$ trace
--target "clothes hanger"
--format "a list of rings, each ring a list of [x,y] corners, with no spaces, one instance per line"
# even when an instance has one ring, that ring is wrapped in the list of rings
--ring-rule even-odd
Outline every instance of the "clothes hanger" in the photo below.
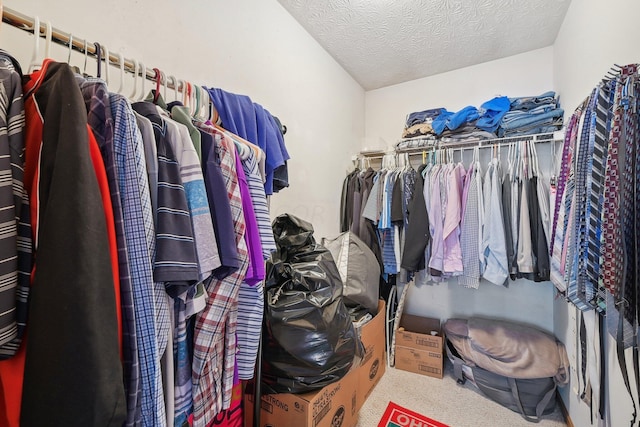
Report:
[[[84,60],[83,75],[86,76],[87,76],[87,72],[88,52],[88,42],[85,38],[84,43]]]
[[[507,175],[508,173],[510,177],[511,176],[512,164],[513,142],[509,142],[507,152]]]
[[[29,66],[29,73],[33,72],[40,67],[41,63],[39,62],[40,50],[40,20],[38,16],[34,16],[33,32],[34,34],[34,49],[31,62]]]
[[[136,99],[137,89],[137,83],[139,68],[139,64],[137,60],[133,58],[134,67],[134,71],[133,80],[134,78],[133,87],[133,91],[130,97],[131,101]]]
[[[200,86],[201,96],[202,108],[203,106],[202,117],[204,122],[211,121],[213,114],[213,105],[210,98],[209,94],[204,87]]]
[[[189,95],[189,89],[188,84],[186,80],[182,80],[183,96],[183,105],[188,108],[189,114],[190,116],[191,114],[190,104]]]
[[[194,92],[196,91],[195,87],[192,83],[188,82],[188,93],[190,105],[191,116],[195,118],[197,113],[197,101],[196,96]]]
[[[117,53],[119,67],[120,69],[120,77],[119,86],[117,92],[118,94],[122,94],[122,93],[124,86],[125,73],[124,66],[124,58],[121,52]]]
[[[252,150],[257,158],[261,157],[262,150],[260,147],[235,134],[230,131],[223,128],[216,124],[213,124],[213,128],[214,128],[229,138],[235,142],[233,143],[238,143],[243,145]]]
[[[69,37],[69,41],[68,45],[69,45],[68,53],[67,64],[70,64],[71,59],[71,55],[73,48],[73,36],[70,32]]]
[[[146,72],[146,67],[144,63],[140,62],[141,72],[141,92],[138,98],[138,101],[143,101],[145,96],[145,92]]]
[[[167,78],[167,84],[169,80],[170,81],[171,81],[174,91],[174,101],[178,101],[178,82],[174,75],[169,75]],[[165,95],[165,100],[166,98],[166,93]]]
[[[556,141],[554,137],[551,143],[551,147],[552,153],[551,151],[552,163],[552,173],[549,181],[551,186],[556,186],[557,184],[557,178],[556,174],[557,168],[557,162]]]
[[[207,117],[203,115],[204,99],[202,89],[200,85],[195,85],[194,87],[196,95],[196,119],[203,122],[206,121]]]
[[[201,102],[200,101],[200,94],[199,85],[193,85],[193,89],[195,100],[194,118],[199,119],[200,113]]]
[[[110,56],[108,48],[104,45],[101,45],[102,49],[104,53],[105,63],[105,82],[107,86],[107,88],[110,82],[110,74],[109,70],[110,60]]]
[[[102,55],[102,51],[101,46],[98,42],[94,42],[95,49],[96,49],[97,69],[96,77],[101,79],[101,66],[102,61],[101,59]]]
[[[155,91],[153,94],[152,103],[157,104],[159,97],[160,93],[161,79],[161,73],[159,69],[160,68],[153,68],[154,74],[154,79],[156,83],[156,86]]]
[[[167,96],[166,94],[168,83],[168,81],[166,75],[162,70],[161,73],[161,78],[163,82],[163,97],[166,103],[167,100]]]
[[[199,103],[197,85],[190,83],[190,94],[192,105],[192,117],[196,118],[198,117],[198,113]]]
[[[191,85],[188,81],[184,80],[183,83],[183,103],[187,108],[191,117],[193,117],[193,110],[191,96]]]
[[[532,151],[532,155],[534,163],[534,173],[536,177],[541,178],[541,176],[539,164],[539,159],[538,157],[536,144],[532,142],[530,145]]]
[[[179,80],[180,84],[181,82],[182,92],[182,101],[183,105],[189,109],[188,101],[187,96],[188,98],[187,89],[187,84],[185,80]]]
[[[210,98],[208,94],[202,86],[198,85],[198,89],[200,93],[200,103],[201,107],[199,111],[199,117],[203,123],[211,119],[211,114],[210,104],[211,106]]]
[[[52,34],[52,25],[50,21],[45,22],[45,59],[50,58],[51,56]]]

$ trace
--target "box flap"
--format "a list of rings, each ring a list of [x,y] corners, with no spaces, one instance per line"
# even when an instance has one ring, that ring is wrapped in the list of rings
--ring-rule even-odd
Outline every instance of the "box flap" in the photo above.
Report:
[[[400,327],[404,328],[407,332],[414,332],[423,334],[430,335],[433,330],[437,331],[439,336],[442,335],[440,323],[440,319],[428,318],[404,313],[400,320]]]

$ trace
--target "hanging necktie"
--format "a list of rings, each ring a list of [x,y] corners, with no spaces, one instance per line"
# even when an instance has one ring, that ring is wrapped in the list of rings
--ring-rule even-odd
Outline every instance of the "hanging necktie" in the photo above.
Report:
[[[635,249],[636,244],[635,237],[635,166],[635,156],[637,141],[637,134],[636,129],[637,117],[634,113],[635,108],[630,104],[634,102],[633,91],[634,78],[630,76],[624,84],[622,102],[624,126],[624,138],[625,136],[623,167],[624,172],[621,177],[622,189],[621,197],[622,211],[621,210],[623,228],[621,234],[623,243],[625,275],[621,291],[622,300],[618,301],[622,313],[633,331],[636,322],[635,313],[636,309],[637,291],[635,263],[636,256]]]
[[[568,192],[567,187],[570,169],[577,130],[583,108],[587,100],[585,100],[576,110],[573,114],[566,130],[562,151],[562,159],[557,184],[551,240],[550,243],[551,265],[551,280],[558,290],[564,294],[566,291],[566,286],[563,274],[563,253],[565,237],[567,226],[566,202],[571,198],[566,196]]]
[[[616,84],[613,106],[613,114],[608,143],[605,180],[605,186],[603,202],[603,218],[600,256],[602,261],[599,279],[613,298],[613,308],[608,301],[607,306],[608,313],[615,308],[615,299],[618,294],[622,279],[623,255],[621,249],[622,240],[621,235],[620,198],[619,190],[620,180],[619,152],[622,121],[622,110],[620,106],[622,94],[622,84]],[[618,81],[621,82],[629,76],[630,70],[625,66]],[[617,328],[617,321],[614,327],[608,322],[609,329],[614,335]]]
[[[637,117],[635,113],[635,97],[629,95],[629,89],[633,93],[635,78],[629,78],[638,71],[635,65],[623,67],[617,84],[613,107],[613,120],[607,162],[607,175],[605,181],[605,212],[603,216],[603,234],[606,229],[607,234],[603,236],[604,245],[601,249],[605,273],[601,273],[601,279],[608,290],[607,299],[607,325],[611,334],[616,337],[618,362],[625,385],[632,400],[633,408],[632,419],[629,425],[634,426],[637,416],[637,408],[628,373],[625,349],[633,345],[635,378],[636,388],[640,387],[637,354],[636,277],[637,255],[635,249],[637,242],[635,211],[637,198],[635,192],[638,179],[636,175]]]
[[[588,279],[597,290],[593,304],[599,312],[604,312],[606,308],[606,289],[599,279],[600,269],[600,257],[602,216],[608,141],[612,115],[611,110],[615,88],[615,79],[602,84],[598,94],[594,143],[592,177],[592,190],[590,200],[587,271]]]
[[[586,243],[586,221],[587,189],[591,166],[590,145],[590,136],[597,98],[597,92],[595,88],[590,97],[584,116],[577,156],[574,168],[574,214],[573,233],[569,242],[567,261],[569,268],[569,280],[567,290],[567,297],[581,310],[591,309],[592,289],[588,289],[585,277],[584,258]]]

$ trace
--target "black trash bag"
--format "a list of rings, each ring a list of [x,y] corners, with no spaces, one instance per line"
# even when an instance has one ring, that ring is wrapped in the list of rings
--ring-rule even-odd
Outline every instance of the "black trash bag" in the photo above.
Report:
[[[331,253],[325,248],[314,241],[312,225],[290,214],[284,214],[274,219],[273,228],[278,249],[267,262],[265,288],[265,313],[263,333],[262,382],[267,393],[303,393],[321,388],[342,378],[352,366],[357,356],[362,354],[362,346],[342,298],[343,285]]]

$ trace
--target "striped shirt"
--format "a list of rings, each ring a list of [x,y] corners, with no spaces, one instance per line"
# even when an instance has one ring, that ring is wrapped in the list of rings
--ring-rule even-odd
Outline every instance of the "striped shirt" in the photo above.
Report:
[[[166,119],[167,139],[175,155],[179,168],[181,181],[184,187],[192,228],[200,276],[200,280],[206,279],[214,269],[218,268],[221,264],[216,243],[214,231],[200,162],[186,127],[170,119]]]
[[[28,196],[23,184],[23,154],[25,149],[23,135],[25,116],[22,92],[21,72],[19,66],[12,57],[0,50],[0,127],[0,360],[14,356],[19,347],[23,336],[26,323],[31,267],[31,231]]]
[[[261,334],[264,306],[264,283],[260,282],[254,286],[250,286],[244,281],[241,286],[239,297],[237,334],[238,342],[238,351],[237,358],[239,379],[246,380],[253,378],[258,348]],[[276,248],[268,207],[257,160],[254,151],[248,147],[241,146],[240,155],[243,159],[242,166],[246,176],[260,237],[263,257],[265,261]]]
[[[216,240],[199,158],[186,126],[166,118],[168,140],[174,151],[180,170],[181,180],[184,186],[190,215],[200,276],[199,280],[204,280],[210,276],[213,270],[221,266]],[[206,292],[196,293],[196,288],[190,288],[174,298],[174,311],[175,315],[174,334],[175,341],[173,345],[176,370],[175,375],[174,399],[175,411],[175,425],[182,425],[191,413],[193,408],[191,375],[192,371],[190,358],[188,357],[187,328],[187,319],[205,307]],[[157,107],[160,113],[165,113]]]
[[[182,293],[190,286],[197,282],[199,274],[190,215],[185,190],[181,180],[180,167],[173,149],[168,140],[168,132],[166,123],[157,112],[155,105],[144,102],[133,103],[134,110],[151,121],[153,125],[156,142],[158,159],[158,173],[156,241],[156,255],[154,265],[154,280],[158,282],[164,282],[170,295],[174,296]]]

